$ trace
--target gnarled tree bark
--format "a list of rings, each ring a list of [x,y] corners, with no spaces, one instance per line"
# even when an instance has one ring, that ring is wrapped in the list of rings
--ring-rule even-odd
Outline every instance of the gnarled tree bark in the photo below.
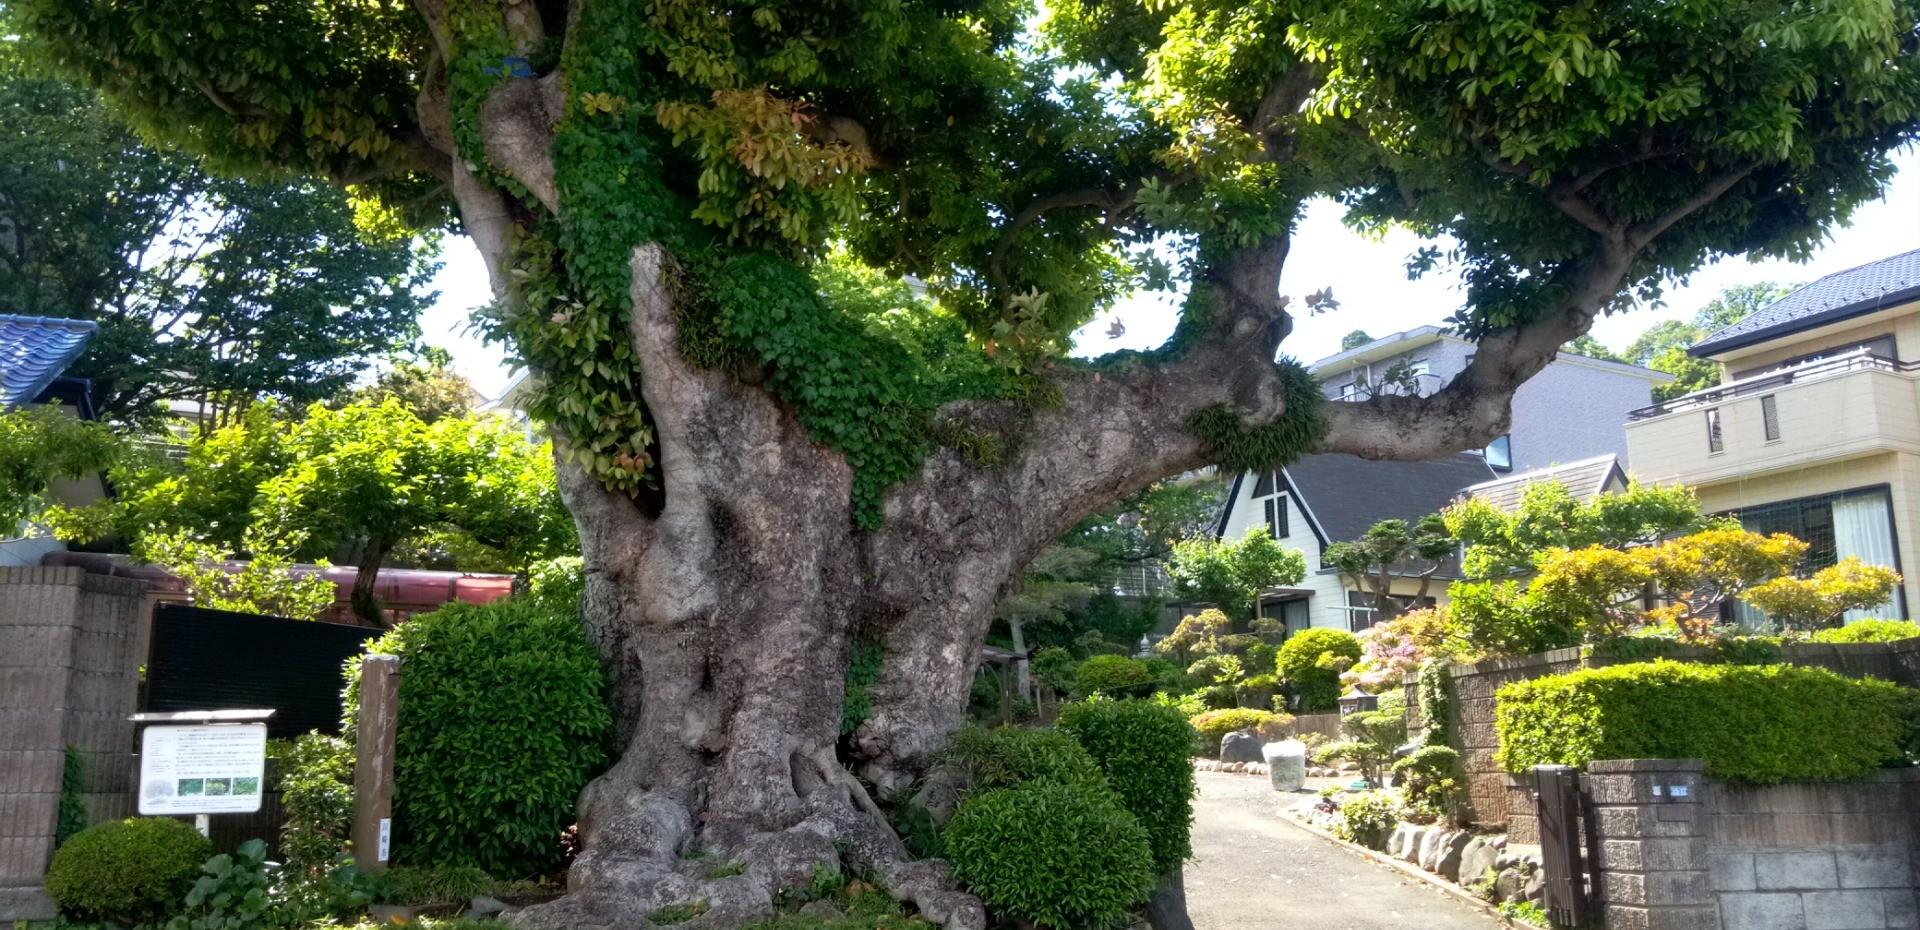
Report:
[[[954,930],[978,930],[986,919],[979,901],[955,890],[939,862],[911,862],[870,795],[905,789],[959,724],[993,610],[1023,566],[1080,518],[1155,481],[1208,464],[1207,451],[1186,425],[1196,411],[1223,404],[1254,426],[1273,422],[1288,410],[1285,381],[1273,358],[1291,326],[1277,284],[1289,241],[1280,235],[1254,243],[1196,275],[1214,313],[1181,354],[1118,371],[1055,373],[1061,402],[1034,412],[1003,402],[967,401],[939,411],[941,420],[1000,437],[1008,451],[994,467],[975,466],[951,449],[934,450],[917,476],[886,493],[882,529],[857,531],[851,507],[852,472],[843,458],[809,436],[794,411],[749,380],[693,366],[677,352],[672,257],[656,243],[633,249],[629,337],[657,437],[660,493],[641,500],[608,491],[562,459],[562,490],[578,524],[587,573],[582,612],[609,670],[621,747],[619,762],[582,795],[579,818],[584,849],[572,867],[567,897],[519,916],[528,927],[585,928],[627,925],[659,908],[704,901],[708,911],[687,926],[730,926],[769,909],[778,889],[808,884],[817,867],[859,866],[930,919]],[[1593,255],[1572,269],[1566,304],[1533,324],[1486,339],[1469,368],[1436,395],[1331,405],[1332,427],[1319,450],[1413,459],[1483,444],[1506,429],[1511,393],[1593,322],[1628,272],[1638,245],[1626,229],[1596,233]],[[558,211],[551,148],[555,79],[506,79],[481,113],[491,167],[526,185],[544,210]],[[443,151],[465,221],[504,295],[513,227],[527,209],[478,179],[453,150],[443,82],[430,76],[419,99],[424,136]],[[840,733],[850,638],[857,635],[883,644],[885,663],[870,691],[871,716],[850,735]],[[1312,75],[1288,74],[1258,115],[1271,158],[1287,158],[1290,144],[1278,122],[1312,90]],[[1163,882],[1151,909],[1157,926],[1181,927],[1184,911],[1177,872]],[[708,878],[714,858],[745,866],[740,874]]]

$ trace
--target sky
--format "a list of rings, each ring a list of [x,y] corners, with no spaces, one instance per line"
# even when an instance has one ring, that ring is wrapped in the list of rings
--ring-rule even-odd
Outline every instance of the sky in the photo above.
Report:
[[[1429,324],[1440,324],[1460,306],[1459,276],[1441,268],[1418,280],[1408,280],[1404,262],[1426,241],[1400,230],[1377,241],[1350,230],[1342,222],[1342,208],[1329,201],[1315,201],[1298,226],[1281,282],[1282,292],[1297,297],[1328,287],[1342,306],[1329,313],[1299,316],[1281,352],[1309,362],[1336,353],[1343,336],[1357,328],[1378,337]],[[1909,148],[1896,156],[1899,172],[1884,199],[1861,206],[1849,226],[1832,230],[1827,242],[1805,264],[1728,258],[1695,272],[1686,282],[1670,282],[1659,306],[1643,306],[1596,321],[1592,335],[1613,349],[1623,349],[1643,331],[1661,320],[1687,318],[1727,287],[1760,282],[1799,284],[1891,255],[1920,248],[1920,150]],[[425,341],[451,351],[457,368],[483,395],[497,396],[511,377],[502,347],[484,345],[466,326],[469,313],[492,297],[482,260],[468,239],[449,236],[443,251],[444,266],[434,282],[441,295],[421,320]],[[1173,331],[1175,298],[1154,294],[1130,299],[1076,334],[1076,355],[1095,355],[1123,348],[1152,349]],[[1116,317],[1126,328],[1122,338],[1108,338],[1107,330]]]

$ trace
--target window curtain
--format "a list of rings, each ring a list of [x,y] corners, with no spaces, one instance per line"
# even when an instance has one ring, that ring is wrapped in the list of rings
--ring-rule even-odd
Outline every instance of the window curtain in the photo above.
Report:
[[[1868,564],[1896,567],[1897,561],[1889,517],[1887,498],[1881,494],[1861,494],[1833,500],[1832,507],[1836,554],[1841,559],[1855,557]],[[1898,592],[1889,604],[1874,609],[1850,611],[1845,615],[1844,622],[1851,623],[1861,619],[1881,617],[1902,618]]]

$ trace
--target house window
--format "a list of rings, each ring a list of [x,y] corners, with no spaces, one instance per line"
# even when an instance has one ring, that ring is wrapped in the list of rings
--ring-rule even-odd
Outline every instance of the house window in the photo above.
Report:
[[[1290,532],[1287,499],[1285,495],[1266,498],[1264,503],[1266,523],[1271,537],[1277,540],[1287,538]]]
[[[1256,484],[1253,495],[1256,499],[1266,497],[1275,493],[1276,480],[1274,472],[1260,472],[1256,480]]]
[[[1510,435],[1503,435],[1495,440],[1484,449],[1483,453],[1488,465],[1495,470],[1510,471],[1513,467]]]
[[[1311,627],[1310,600],[1304,597],[1298,597],[1290,600],[1262,602],[1262,616],[1280,621],[1284,629],[1284,636],[1288,637]]]
[[[1866,563],[1900,569],[1895,532],[1888,490],[1877,488],[1823,495],[1745,508],[1732,512],[1745,530],[1761,534],[1786,533],[1806,542],[1809,548],[1797,572],[1804,575],[1832,566],[1850,556]],[[1876,609],[1848,613],[1847,621],[1869,617],[1906,617],[1904,599],[1898,587],[1892,604]],[[1735,618],[1748,625],[1763,618],[1741,604],[1735,610]]]
[[[1436,606],[1437,600],[1432,596],[1417,598],[1410,596],[1392,598],[1383,606],[1371,592],[1354,591],[1348,590],[1346,608],[1349,630],[1356,633],[1400,615],[1407,610],[1427,609]]]
[[[1764,433],[1767,442],[1778,441],[1781,437],[1776,398],[1776,395],[1766,395],[1760,398],[1760,402]]]
[[[1342,401],[1356,401],[1368,399],[1367,387],[1364,382],[1356,380],[1355,382],[1348,383],[1341,386],[1339,396]]]
[[[1719,408],[1710,408],[1705,411],[1705,417],[1709,450],[1709,454],[1718,454],[1724,451],[1724,447]]]

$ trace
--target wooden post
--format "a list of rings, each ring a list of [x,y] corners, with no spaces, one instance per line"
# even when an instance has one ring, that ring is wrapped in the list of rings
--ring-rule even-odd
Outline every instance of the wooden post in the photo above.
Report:
[[[398,656],[369,654],[362,659],[355,744],[354,805],[351,834],[355,864],[364,873],[384,867],[389,857],[396,735]]]

